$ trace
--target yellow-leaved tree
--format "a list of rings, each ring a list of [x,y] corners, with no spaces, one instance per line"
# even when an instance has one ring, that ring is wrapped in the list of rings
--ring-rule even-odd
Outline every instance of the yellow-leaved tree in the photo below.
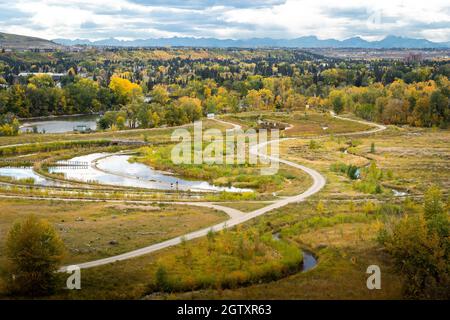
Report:
[[[113,76],[110,82],[109,87],[113,92],[117,98],[119,104],[125,105],[140,96],[142,96],[142,88],[137,84],[133,83],[127,79],[124,79],[117,76]]]

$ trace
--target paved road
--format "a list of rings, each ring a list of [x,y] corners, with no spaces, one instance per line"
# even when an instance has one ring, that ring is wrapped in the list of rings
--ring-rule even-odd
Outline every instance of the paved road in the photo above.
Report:
[[[277,201],[262,208],[246,213],[231,208],[218,205],[208,202],[174,202],[178,204],[201,206],[226,212],[231,218],[225,222],[174,238],[139,249],[118,255],[106,258],[78,264],[79,268],[90,268],[137,257],[180,244],[182,240],[190,240],[206,236],[211,229],[216,232],[243,223],[273,210],[280,208],[289,204],[304,201],[305,199],[318,192],[325,186],[326,182],[325,177],[315,170],[304,166],[275,156],[263,153],[259,150],[269,144],[278,143],[282,141],[291,140],[296,138],[285,138],[265,142],[251,148],[249,152],[272,161],[276,161],[301,170],[310,175],[313,180],[313,184],[304,192],[298,195],[284,198]],[[346,135],[355,135],[373,133],[386,129],[386,127],[381,125],[371,123],[364,121],[344,118],[333,114],[331,115],[340,119],[352,121],[373,126],[376,128],[368,131],[351,133]],[[236,130],[241,129],[241,126],[221,120],[215,119],[219,123],[230,125]],[[61,273],[67,270],[67,266],[60,268]],[[72,199],[72,201],[81,201],[78,199]],[[4,197],[18,197],[16,196],[1,196]],[[139,203],[139,201],[131,201],[134,203]],[[87,201],[97,201],[95,200],[84,200]],[[117,202],[124,202],[117,199]],[[97,200],[101,202],[106,200]]]

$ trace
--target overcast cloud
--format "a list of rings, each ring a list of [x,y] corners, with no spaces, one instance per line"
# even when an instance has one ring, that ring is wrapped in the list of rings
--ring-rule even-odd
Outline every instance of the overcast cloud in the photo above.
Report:
[[[343,39],[355,36],[360,36],[367,40],[378,40],[387,35],[393,35],[428,39],[434,41],[450,41],[450,2],[446,0],[413,1],[399,0],[342,0],[338,1],[328,0],[260,0],[246,1],[230,0],[226,1],[210,0],[183,1],[179,0],[0,0],[0,31],[5,32],[42,37],[47,39],[62,38],[82,38],[95,40],[112,37],[126,39],[182,36],[242,39],[256,37],[289,38],[311,35],[315,35],[322,39],[327,38]]]

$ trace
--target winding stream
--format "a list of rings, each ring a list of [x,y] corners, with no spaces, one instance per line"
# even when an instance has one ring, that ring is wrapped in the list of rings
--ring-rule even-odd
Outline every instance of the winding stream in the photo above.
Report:
[[[302,266],[300,271],[302,272],[306,272],[312,269],[316,266],[318,262],[317,259],[313,253],[307,250],[303,249],[301,249],[301,250],[303,254]],[[274,240],[279,241],[281,240],[279,232],[275,232],[272,236]]]
[[[317,264],[317,260],[315,256],[310,252],[306,250],[302,250],[303,252],[303,261],[302,272],[305,272],[310,270],[314,268]]]

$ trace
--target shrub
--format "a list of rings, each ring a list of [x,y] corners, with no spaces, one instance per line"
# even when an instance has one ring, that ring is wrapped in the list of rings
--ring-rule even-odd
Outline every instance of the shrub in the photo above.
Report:
[[[55,273],[62,258],[64,247],[63,242],[50,224],[43,220],[39,220],[33,215],[21,222],[15,223],[9,232],[6,245],[7,249],[7,255],[11,263],[11,271],[13,276],[10,280],[9,286],[10,292],[28,296],[37,296],[50,294],[54,291],[55,285]]]
[[[355,180],[359,178],[359,171],[358,167],[357,167],[353,165],[349,165],[346,172],[348,177],[353,180]]]
[[[155,275],[155,284],[156,288],[158,291],[167,292],[171,290],[171,284],[168,278],[167,272],[164,266],[160,265],[157,269]]]
[[[380,205],[379,205],[376,212],[382,215],[394,216],[398,216],[402,214],[403,213],[403,209],[401,206],[393,204],[388,203],[384,203]]]
[[[431,188],[426,194],[423,212],[415,216],[406,216],[391,225],[387,224],[379,233],[378,240],[387,250],[393,259],[396,270],[404,277],[404,293],[407,298],[423,298],[428,299],[433,298],[446,299],[450,298],[450,248],[448,214],[437,204],[441,201],[440,192],[437,188]]]
[[[318,149],[320,148],[320,144],[316,141],[314,140],[310,140],[309,145],[309,149],[313,150]]]
[[[347,165],[343,163],[335,163],[330,166],[330,170],[336,172],[346,174],[350,179],[355,180],[359,178],[359,169],[357,166],[351,165]]]

